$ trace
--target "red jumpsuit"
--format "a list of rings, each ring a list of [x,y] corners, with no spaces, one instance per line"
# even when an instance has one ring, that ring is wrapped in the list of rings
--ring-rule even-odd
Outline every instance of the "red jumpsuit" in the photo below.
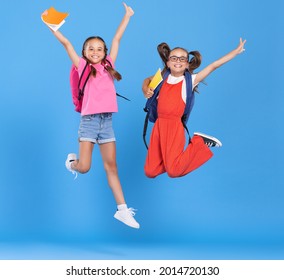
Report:
[[[193,136],[188,146],[184,149],[186,139],[183,125],[181,119],[185,109],[185,104],[181,95],[183,81],[176,84],[172,84],[164,83],[159,93],[157,110],[158,118],[154,124],[150,140],[148,152],[144,168],[147,177],[153,178],[165,172],[171,177],[181,177],[196,169],[210,159],[214,155],[200,136]]]

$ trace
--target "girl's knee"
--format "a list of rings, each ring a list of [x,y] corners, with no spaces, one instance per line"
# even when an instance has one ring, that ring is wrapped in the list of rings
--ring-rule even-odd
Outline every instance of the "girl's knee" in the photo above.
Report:
[[[104,168],[107,173],[117,173],[117,166],[116,162],[106,162],[108,163],[104,163]]]
[[[150,178],[154,178],[158,176],[157,175],[152,173],[146,172],[145,170],[145,173],[146,177]]]
[[[76,170],[83,174],[89,172],[91,166],[89,165],[91,164],[86,164],[79,161],[75,167]]]
[[[157,175],[157,173],[152,171],[154,170],[150,168],[148,168],[145,164],[144,169],[144,171],[145,175],[149,178],[155,178]]]
[[[90,168],[91,167],[83,167],[80,169],[80,173],[84,174],[88,172],[89,172]]]
[[[167,173],[170,178],[182,177],[180,176],[182,175],[175,173],[177,172],[172,171],[168,171]]]
[[[166,173],[167,171],[168,176],[171,178],[181,177],[182,176],[182,172],[178,172],[180,171],[176,169],[178,168],[172,167],[171,168],[167,168]]]

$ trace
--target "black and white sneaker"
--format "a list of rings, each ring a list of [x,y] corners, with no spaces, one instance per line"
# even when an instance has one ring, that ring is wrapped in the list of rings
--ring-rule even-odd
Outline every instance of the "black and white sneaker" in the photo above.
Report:
[[[209,147],[221,147],[222,145],[221,141],[214,137],[207,135],[203,133],[196,132],[193,134],[199,136],[203,138],[205,144]]]

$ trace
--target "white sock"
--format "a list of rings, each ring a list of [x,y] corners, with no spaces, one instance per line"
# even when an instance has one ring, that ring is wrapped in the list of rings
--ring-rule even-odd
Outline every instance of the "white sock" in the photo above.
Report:
[[[117,205],[117,207],[118,211],[122,210],[126,210],[127,208],[127,204],[121,204]]]

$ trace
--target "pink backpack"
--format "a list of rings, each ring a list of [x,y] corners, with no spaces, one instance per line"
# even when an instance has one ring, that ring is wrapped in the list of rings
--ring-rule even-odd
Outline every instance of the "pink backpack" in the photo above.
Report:
[[[89,78],[91,74],[91,66],[89,66],[86,60],[86,65],[85,65],[81,75],[79,78],[79,74],[78,71],[74,65],[72,65],[70,73],[70,83],[72,96],[72,100],[75,107],[75,111],[80,113],[81,111],[85,87]]]

